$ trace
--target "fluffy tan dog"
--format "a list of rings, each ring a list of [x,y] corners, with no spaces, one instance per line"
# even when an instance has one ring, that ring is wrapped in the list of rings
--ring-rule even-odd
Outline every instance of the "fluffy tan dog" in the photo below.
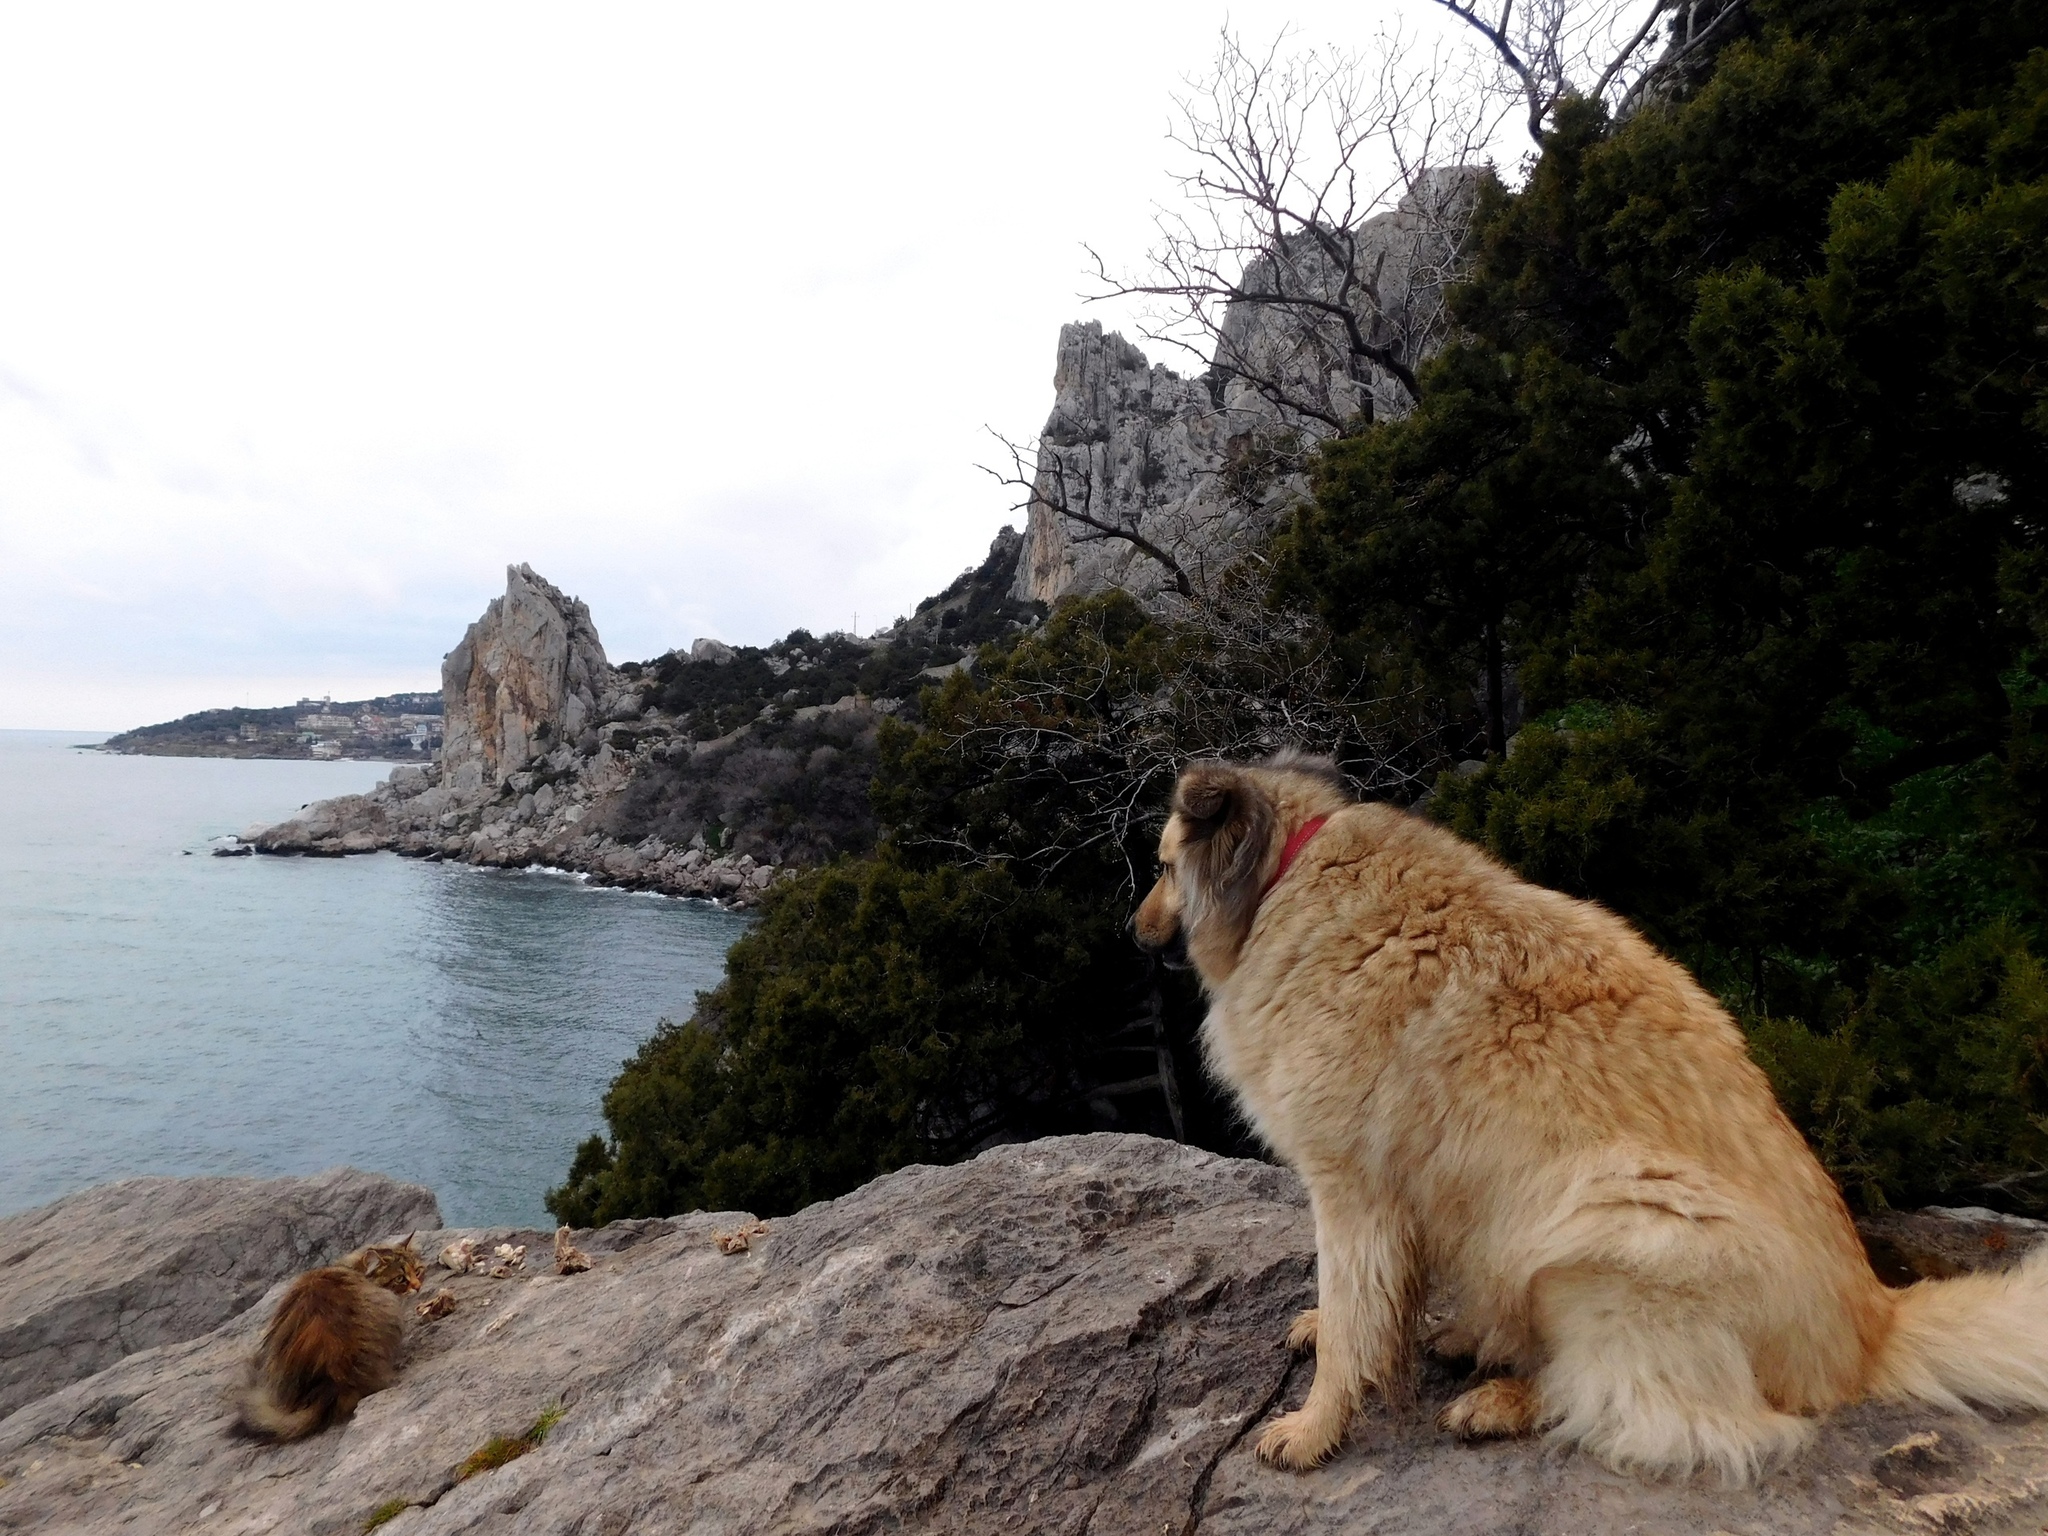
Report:
[[[2048,1249],[2017,1271],[1885,1289],[1872,1273],[1839,1193],[1779,1108],[1730,1016],[1681,968],[1605,909],[1526,883],[1453,834],[1389,806],[1354,803],[1327,762],[1285,755],[1258,766],[1200,763],[1184,772],[1160,847],[1161,876],[1136,916],[1139,940],[1152,950],[1184,949],[1209,994],[1204,1049],[1260,1134],[1305,1180],[1316,1219],[1320,1306],[1297,1321],[1291,1341],[1318,1351],[1307,1403],[1268,1428],[1258,1452],[1283,1467],[1310,1468],[1336,1451],[1369,1386],[1397,1402],[1409,1395],[1421,1299],[1432,1284],[1453,1298],[1456,1319],[1441,1344],[1512,1372],[1476,1386],[1445,1409],[1440,1425],[1467,1438],[1548,1430],[1621,1468],[1680,1474],[1702,1465],[1744,1482],[1806,1440],[1812,1416],[1865,1395],[1995,1407],[2048,1407]]]

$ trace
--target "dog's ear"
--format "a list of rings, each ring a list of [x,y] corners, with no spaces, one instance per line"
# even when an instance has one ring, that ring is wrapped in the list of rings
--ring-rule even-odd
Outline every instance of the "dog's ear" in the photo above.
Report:
[[[1191,938],[1226,946],[1233,953],[1249,929],[1261,892],[1261,880],[1277,820],[1274,806],[1252,778],[1234,764],[1204,761],[1185,769],[1176,787],[1174,807],[1183,822],[1180,866],[1184,919]]]
[[[1222,762],[1205,762],[1192,765],[1183,771],[1176,788],[1174,809],[1182,816],[1191,837],[1209,837],[1220,829],[1243,783],[1243,775],[1235,765]]]

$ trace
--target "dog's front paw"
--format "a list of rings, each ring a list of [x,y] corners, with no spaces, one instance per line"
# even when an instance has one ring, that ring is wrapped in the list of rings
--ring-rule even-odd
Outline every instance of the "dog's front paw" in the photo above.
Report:
[[[1318,1308],[1309,1308],[1300,1313],[1292,1323],[1287,1336],[1287,1343],[1289,1350],[1297,1354],[1315,1351],[1318,1342],[1320,1313]]]
[[[1531,1432],[1539,1417],[1537,1393],[1532,1382],[1516,1377],[1500,1377],[1483,1382],[1454,1400],[1438,1416],[1437,1427],[1467,1440],[1519,1436]]]
[[[1334,1455],[1343,1440],[1344,1425],[1331,1415],[1307,1407],[1281,1416],[1267,1429],[1258,1442],[1256,1455],[1268,1464],[1291,1470],[1304,1471],[1317,1467]]]

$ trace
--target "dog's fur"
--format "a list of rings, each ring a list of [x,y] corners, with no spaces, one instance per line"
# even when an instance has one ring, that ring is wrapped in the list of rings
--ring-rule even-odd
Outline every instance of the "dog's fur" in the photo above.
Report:
[[[1887,1289],[1874,1277],[1839,1193],[1780,1109],[1730,1016],[1683,970],[1607,910],[1525,882],[1453,834],[1389,806],[1355,803],[1329,764],[1288,754],[1256,766],[1200,762],[1183,773],[1160,849],[1160,877],[1135,919],[1141,944],[1187,955],[1209,994],[1204,1050],[1260,1135],[1306,1182],[1316,1223],[1320,1306],[1297,1321],[1290,1341],[1317,1350],[1316,1376],[1304,1407],[1275,1421],[1258,1445],[1264,1459],[1306,1469],[1334,1453],[1369,1386],[1398,1402],[1411,1392],[1415,1331],[1427,1286],[1449,1295],[1457,1311],[1442,1347],[1509,1371],[1454,1400],[1439,1423],[1467,1437],[1548,1430],[1621,1468],[1681,1474],[1702,1465],[1742,1483],[1804,1443],[1814,1415],[1867,1395],[1999,1408],[2048,1408],[2048,1249],[2016,1271]],[[1271,888],[1287,838],[1318,814],[1330,817]]]
[[[302,1273],[284,1293],[266,1329],[240,1399],[237,1427],[248,1436],[278,1442],[299,1440],[351,1415],[361,1398],[386,1387],[396,1375],[403,1341],[404,1309],[398,1297],[419,1288],[424,1270],[409,1237],[404,1245],[366,1246],[330,1266]]]

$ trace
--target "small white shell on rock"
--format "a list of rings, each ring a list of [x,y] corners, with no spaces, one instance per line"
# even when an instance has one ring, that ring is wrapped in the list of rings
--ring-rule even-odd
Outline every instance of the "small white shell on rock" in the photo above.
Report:
[[[438,1261],[442,1266],[458,1274],[467,1273],[479,1266],[482,1256],[474,1239],[462,1238],[446,1246],[439,1254]]]

